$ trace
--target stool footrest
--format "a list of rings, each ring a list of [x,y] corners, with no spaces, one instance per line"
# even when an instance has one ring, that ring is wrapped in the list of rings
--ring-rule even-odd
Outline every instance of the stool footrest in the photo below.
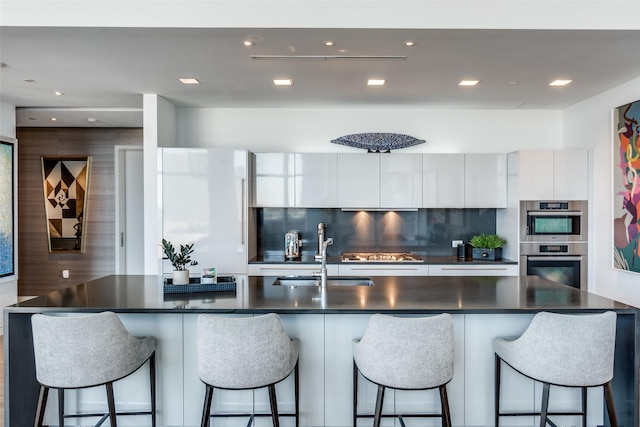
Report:
[[[394,417],[403,418],[425,418],[438,417],[442,417],[442,414],[438,413],[427,413],[423,414],[413,413],[411,414],[381,414],[380,417],[390,418]],[[356,414],[355,417],[358,418],[373,418],[375,414]]]
[[[273,415],[270,413],[212,413],[209,417],[252,417],[250,416],[257,417],[270,417]],[[282,413],[278,412],[278,417],[285,417],[296,416],[296,413]]]
[[[108,416],[108,412],[87,412],[85,413],[74,413],[64,414],[64,418],[73,418],[94,417],[99,417]],[[116,416],[123,416],[144,415],[151,415],[153,411],[149,410],[143,411],[120,411],[116,412]]]
[[[497,415],[502,416],[540,416],[542,412],[501,412]],[[584,415],[584,412],[574,411],[567,411],[565,412],[548,412],[546,416],[573,416]]]

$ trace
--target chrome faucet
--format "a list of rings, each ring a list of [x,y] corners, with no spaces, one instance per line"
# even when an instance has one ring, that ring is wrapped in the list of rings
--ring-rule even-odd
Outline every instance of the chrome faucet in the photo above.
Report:
[[[322,258],[322,251],[323,243],[325,239],[325,234],[326,224],[321,222],[317,224],[318,246],[318,251],[314,258],[316,261],[320,261]]]
[[[327,269],[326,264],[327,250],[327,246],[333,244],[333,238],[327,238],[322,244],[322,248],[321,252],[322,262],[320,273],[321,281],[321,288],[325,288],[327,283]]]

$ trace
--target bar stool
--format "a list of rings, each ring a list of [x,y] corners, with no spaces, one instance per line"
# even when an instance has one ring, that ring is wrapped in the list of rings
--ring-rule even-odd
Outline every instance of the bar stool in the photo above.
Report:
[[[592,387],[603,386],[610,426],[618,426],[614,405],[611,382],[613,374],[616,321],[616,313],[609,312],[593,315],[570,315],[542,312],[535,315],[527,329],[520,337],[515,339],[495,338],[493,344],[495,355],[495,426],[499,427],[499,416],[540,416],[540,427],[544,427],[547,423],[555,425],[548,417],[554,415],[582,415],[582,426],[586,427],[587,409],[587,388]],[[500,412],[500,394],[501,362],[505,363],[524,376],[543,383],[541,412],[506,413]],[[580,388],[582,395],[582,410],[573,412],[548,412],[550,385],[568,387]]]
[[[275,427],[279,427],[279,416],[295,416],[295,426],[299,426],[299,396],[298,369],[299,341],[287,336],[279,316],[273,312],[269,314],[253,317],[230,318],[203,314],[198,316],[197,327],[198,375],[206,387],[201,423],[201,427],[209,427],[210,417],[249,416],[249,426],[255,416],[271,416]],[[233,414],[211,413],[211,406],[214,388],[232,390],[256,389],[268,387],[271,414]],[[275,385],[289,376],[294,371],[295,413],[278,413]]]
[[[379,427],[381,417],[398,417],[403,426],[402,414],[382,414],[382,410],[385,388],[391,388],[401,390],[423,390],[439,388],[441,413],[408,414],[403,417],[441,417],[443,426],[451,427],[451,419],[446,389],[446,385],[453,378],[453,325],[451,316],[447,313],[430,317],[412,318],[398,318],[375,313],[370,319],[361,341],[355,341],[353,346],[354,360],[353,391],[353,425],[356,427],[357,418],[374,417],[374,427]],[[374,415],[358,414],[358,371],[370,382],[378,385],[378,390]]]
[[[36,426],[42,426],[49,389],[58,389],[58,411],[59,425],[64,426],[64,418],[93,417],[102,417],[96,425],[101,425],[108,416],[112,427],[117,427],[116,415],[151,415],[152,426],[156,426],[155,355],[156,341],[154,337],[136,338],[130,335],[114,312],[103,312],[84,316],[59,317],[36,314],[31,317],[36,371],[36,377],[40,385],[40,389],[36,415]],[[151,410],[147,411],[116,412],[113,388],[114,382],[128,376],[139,369],[149,360],[150,376]],[[108,404],[108,413],[95,412],[91,413],[64,414],[64,390],[69,389],[79,389],[93,387],[105,384]]]

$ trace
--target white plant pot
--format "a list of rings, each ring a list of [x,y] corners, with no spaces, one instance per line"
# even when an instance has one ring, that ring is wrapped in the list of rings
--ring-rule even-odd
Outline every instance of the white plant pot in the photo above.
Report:
[[[172,276],[172,281],[174,285],[184,285],[189,283],[189,270],[174,270]]]

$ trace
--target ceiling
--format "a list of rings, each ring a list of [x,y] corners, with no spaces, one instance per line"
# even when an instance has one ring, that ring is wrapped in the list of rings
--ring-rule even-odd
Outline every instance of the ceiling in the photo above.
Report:
[[[16,126],[142,127],[142,93],[158,94],[180,107],[254,108],[371,108],[486,109],[563,109],[640,76],[640,31],[588,30],[549,30],[355,29],[127,28],[4,27],[0,31],[0,101],[17,106]],[[548,82],[560,78],[574,80],[567,87],[549,87]],[[273,78],[293,78],[292,87],[275,87]],[[367,87],[368,78],[387,79],[383,87]],[[458,82],[463,79],[477,79],[481,82],[473,87],[459,87]],[[198,78],[200,85],[183,85],[177,80],[182,77]],[[251,59],[257,55],[288,56],[283,59]],[[246,48],[243,40],[251,40],[255,44]],[[335,41],[335,46],[324,46],[326,40]],[[409,40],[416,42],[410,48],[403,43]]]

